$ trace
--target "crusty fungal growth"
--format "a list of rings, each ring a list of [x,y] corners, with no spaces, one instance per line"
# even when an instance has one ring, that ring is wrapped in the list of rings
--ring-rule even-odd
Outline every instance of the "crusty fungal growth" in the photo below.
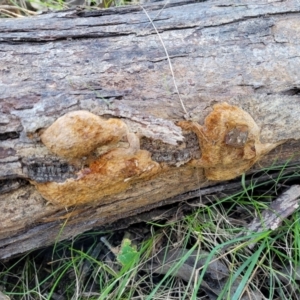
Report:
[[[65,207],[92,202],[101,199],[107,195],[116,194],[128,188],[131,184],[143,179],[147,179],[159,172],[160,168],[159,164],[153,161],[149,152],[145,150],[140,150],[139,138],[133,133],[129,132],[126,124],[122,121],[118,119],[110,119],[106,120],[86,111],[75,111],[66,114],[57,120],[42,134],[41,139],[48,149],[56,154],[75,162],[75,158],[79,159],[86,155],[89,159],[84,161],[87,165],[75,174],[75,178],[69,178],[62,182],[55,181],[43,182],[32,181],[43,197],[51,203],[61,207]],[[113,144],[121,140],[125,136],[129,144],[128,148],[108,147],[109,144]],[[90,156],[97,148],[104,146],[108,149],[98,156],[95,154]]]
[[[41,136],[42,141],[50,151],[62,157],[71,158],[79,158],[89,154],[99,146],[117,142],[125,136],[127,132],[127,127],[125,123],[118,119],[110,119],[106,120],[94,114],[87,111],[75,111],[66,114],[56,120],[50,127],[45,130]]]
[[[84,166],[73,177],[69,175],[65,181],[38,182],[32,181],[44,198],[55,205],[66,207],[101,200],[104,204],[106,196],[119,193],[130,188],[133,184],[142,180],[147,180],[159,174],[166,168],[172,168],[177,166],[166,166],[152,160],[150,152],[140,149],[140,140],[134,133],[130,132],[125,123],[118,119],[110,119],[106,120],[86,111],[76,111],[64,115],[51,125],[41,136],[42,142],[54,153],[65,158],[72,163],[86,157]],[[212,111],[206,118],[203,126],[191,121],[182,121],[177,123],[182,129],[195,132],[199,140],[201,151],[201,158],[192,160],[188,163],[204,169],[207,180],[227,180],[237,177],[246,171],[263,155],[267,153],[279,144],[261,144],[260,139],[260,129],[251,116],[240,108],[225,103],[221,103],[214,106]],[[124,138],[125,137],[129,144],[127,148],[116,143]],[[102,151],[99,147],[106,149]]]
[[[53,204],[63,207],[88,203],[101,199],[107,195],[117,194],[128,188],[134,183],[141,180],[146,180],[158,173],[160,169],[159,164],[151,160],[151,156],[149,152],[144,150],[139,150],[134,154],[124,152],[124,149],[117,149],[103,155],[89,165],[89,167],[82,170],[78,173],[77,179],[69,179],[61,183],[58,182],[34,183],[38,190],[46,200]]]
[[[237,177],[249,169],[257,161],[264,155],[283,142],[272,144],[262,144],[260,141],[260,129],[251,116],[246,112],[240,108],[224,103],[214,104],[213,111],[206,117],[204,127],[194,122],[182,121],[177,124],[186,130],[192,130],[197,134],[201,149],[202,155],[200,159],[194,162],[204,168],[206,177],[211,180],[228,180]]]

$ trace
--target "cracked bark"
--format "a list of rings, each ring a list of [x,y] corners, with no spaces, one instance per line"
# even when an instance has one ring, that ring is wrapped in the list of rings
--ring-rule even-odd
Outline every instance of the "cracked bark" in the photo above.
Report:
[[[46,14],[33,18],[0,21],[0,161],[1,165],[0,172],[0,258],[4,258],[52,243],[56,240],[62,223],[68,220],[60,239],[69,238],[84,231],[122,219],[164,204],[183,200],[190,191],[207,188],[218,183],[206,180],[201,168],[188,167],[184,162],[192,158],[199,158],[201,154],[195,134],[182,131],[174,124],[185,117],[176,91],[166,55],[159,38],[141,7],[126,7],[90,12],[72,10]],[[212,105],[224,101],[242,108],[252,116],[261,129],[261,143],[287,142],[273,150],[248,172],[253,172],[263,166],[284,162],[289,158],[291,163],[298,163],[300,128],[299,116],[300,48],[300,5],[298,1],[247,1],[242,4],[235,1],[174,1],[168,4],[152,4],[145,7],[160,34],[171,60],[179,91],[189,114],[188,119],[203,124],[205,118],[212,110]],[[183,165],[167,170],[153,179],[136,183],[123,193],[104,197],[105,205],[100,203],[63,209],[48,204],[29,182],[24,167],[29,162],[31,174],[38,171],[31,161],[33,157],[46,167],[51,154],[39,140],[39,133],[52,124],[58,117],[75,110],[87,110],[100,116],[121,118],[135,132],[141,135],[141,148],[149,151],[155,161],[169,165]],[[65,162],[51,160],[48,164],[61,168]]]

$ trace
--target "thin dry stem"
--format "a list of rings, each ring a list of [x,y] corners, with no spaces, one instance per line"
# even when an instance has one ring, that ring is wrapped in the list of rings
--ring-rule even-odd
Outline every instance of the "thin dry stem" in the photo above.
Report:
[[[153,27],[158,36],[166,54],[166,55],[169,65],[173,80],[174,85],[180,101],[182,108],[185,114],[188,115],[188,113],[186,109],[182,99],[180,95],[173,70],[172,64],[167,50],[165,46],[161,36],[158,31],[151,18],[147,12],[144,8],[145,7],[141,6],[146,15]]]

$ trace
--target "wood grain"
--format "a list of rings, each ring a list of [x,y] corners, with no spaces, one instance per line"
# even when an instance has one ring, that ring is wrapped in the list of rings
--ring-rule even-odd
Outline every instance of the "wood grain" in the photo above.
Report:
[[[300,123],[299,119],[300,45],[297,38],[300,34],[300,4],[297,0],[277,1],[243,2],[219,0],[202,2],[194,1],[172,1],[168,4],[152,4],[145,7],[158,31],[170,58],[179,92],[189,115],[183,112],[174,84],[166,54],[159,37],[141,7],[136,6],[88,12],[77,10],[50,13],[31,18],[0,20],[0,181],[0,247],[0,258],[5,258],[70,237],[76,234],[161,205],[163,201],[184,193],[217,184],[207,179],[201,166],[186,163],[202,156],[197,137],[192,131],[184,131],[176,125],[178,121],[188,120],[203,125],[205,119],[213,110],[213,104],[226,102],[247,112],[254,120],[260,130],[260,142],[275,144],[285,142],[260,160],[249,172],[288,160],[292,163],[299,162]],[[48,203],[30,182],[23,166],[34,158],[42,163],[54,156],[41,141],[40,136],[55,120],[69,112],[83,110],[105,119],[117,118],[123,121],[130,131],[139,137],[142,150],[150,153],[153,160],[162,166],[158,176],[135,182],[120,193],[102,195],[93,204],[71,207],[66,209]],[[62,223],[65,228],[59,236]]]

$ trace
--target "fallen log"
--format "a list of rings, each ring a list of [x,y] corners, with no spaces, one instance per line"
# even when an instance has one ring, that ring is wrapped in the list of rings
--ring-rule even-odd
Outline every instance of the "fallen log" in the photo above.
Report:
[[[293,164],[299,162],[300,114],[299,95],[300,73],[299,69],[300,5],[296,0],[281,2],[273,1],[247,2],[223,1],[181,1],[94,11],[69,10],[16,20],[0,20],[0,69],[0,202],[0,258],[5,258],[64,239],[168,203],[182,201],[189,192],[207,188],[270,165],[288,160]]]

